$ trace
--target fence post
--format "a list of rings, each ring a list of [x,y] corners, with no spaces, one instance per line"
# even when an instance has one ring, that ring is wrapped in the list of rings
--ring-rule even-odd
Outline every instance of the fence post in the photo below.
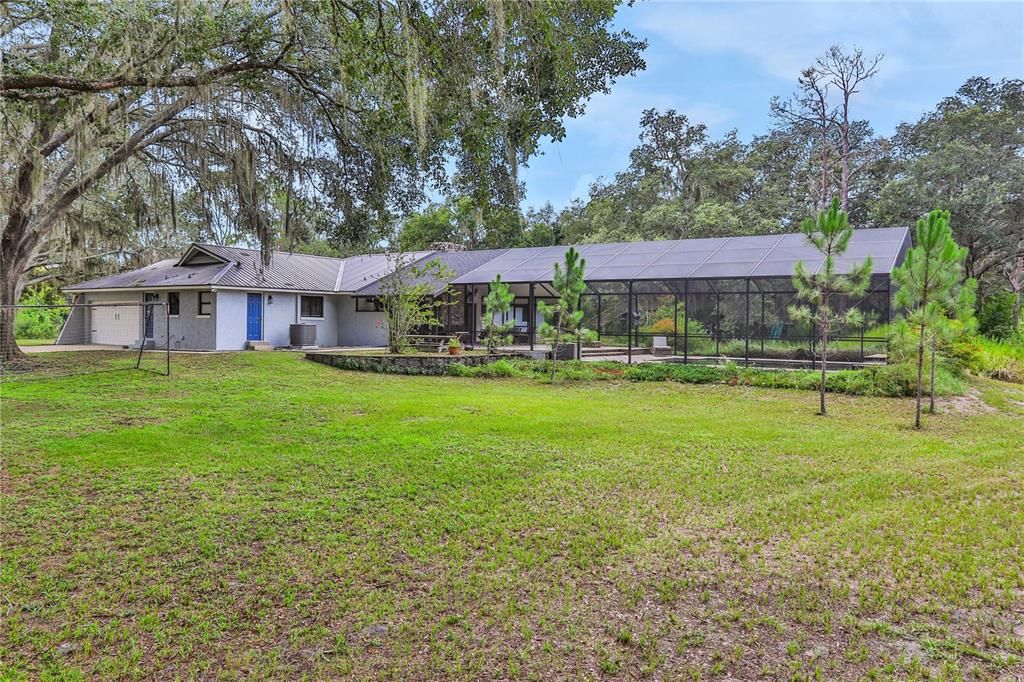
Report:
[[[627,360],[628,364],[632,364],[632,354],[633,340],[632,336],[633,320],[633,283],[631,279],[628,284],[627,318]]]
[[[750,279],[747,277],[746,282],[745,307],[745,366],[749,366],[749,346],[750,334],[749,330],[750,326]]]
[[[673,287],[674,302],[673,321],[673,356],[678,355],[678,294],[676,288]]]
[[[688,364],[688,312],[689,308],[688,291],[688,285],[689,279],[684,280],[684,364]]]

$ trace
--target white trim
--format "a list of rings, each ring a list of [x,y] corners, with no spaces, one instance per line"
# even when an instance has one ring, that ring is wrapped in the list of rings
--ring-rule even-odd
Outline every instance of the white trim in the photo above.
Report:
[[[192,242],[181,257],[176,261],[175,266],[178,267],[183,266],[188,257],[192,255],[193,251],[199,251],[219,262],[230,264],[231,261],[207,249],[207,248],[200,244]]]
[[[196,319],[209,319],[212,317],[211,314],[199,314],[195,315]]]
[[[340,288],[342,283],[345,266],[345,262],[343,258],[339,266],[338,273],[336,279],[334,289],[337,292]]]
[[[179,286],[171,284],[167,285],[152,285],[144,287],[98,288],[77,289],[68,286],[61,290],[69,293],[78,294],[156,290],[185,291],[216,291],[221,290],[272,293],[301,294],[306,295],[331,296],[333,295],[348,296],[354,295],[354,291],[333,291],[272,288],[261,288],[207,285]]]
[[[309,317],[301,316],[301,314],[299,320],[322,320],[326,319],[322,316],[318,317]]]
[[[144,287],[125,287],[103,288],[86,288],[66,287],[62,290],[70,293],[87,295],[92,293],[119,292],[138,291],[143,292],[149,290],[167,290],[171,291],[184,290],[211,290],[211,285],[205,285],[182,286],[168,285],[151,285]]]
[[[222,289],[225,290],[256,291],[260,291],[268,293],[287,293],[307,295],[325,296],[336,295],[352,295],[352,292],[348,291],[303,290],[297,289],[268,288],[256,289],[249,287],[220,286],[211,287],[214,291]]]

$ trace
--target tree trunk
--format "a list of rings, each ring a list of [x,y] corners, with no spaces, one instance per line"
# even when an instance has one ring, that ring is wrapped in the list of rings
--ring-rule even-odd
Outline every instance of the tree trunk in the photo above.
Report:
[[[916,403],[915,428],[921,428],[922,394],[923,396],[923,361],[925,353],[925,335],[926,325],[922,322],[919,332],[919,343],[917,365],[917,380]]]
[[[561,331],[563,319],[561,309],[557,319],[557,324],[555,338],[555,342],[551,352],[551,382],[554,383],[556,369],[555,364],[557,360],[558,347],[560,346]]]
[[[841,138],[841,168],[840,191],[840,202],[842,211],[846,211],[848,206],[850,179],[850,135],[849,112],[849,95],[846,94],[844,100],[843,123],[840,128]]]
[[[23,286],[21,276],[27,269],[31,254],[18,246],[23,242],[23,230],[18,228],[24,223],[16,223],[12,218],[4,228],[3,240],[0,244],[0,294],[0,306],[13,306],[18,304]],[[14,326],[17,310],[9,307],[0,307],[0,362],[8,362],[25,357],[16,343],[14,333]]]
[[[1020,329],[1020,319],[1022,303],[1022,290],[1018,289],[1015,293],[1013,306],[1012,319],[1013,329],[1016,331]]]
[[[822,321],[822,347],[821,370],[820,389],[819,393],[820,403],[820,415],[827,416],[825,392],[826,394],[827,364],[828,325],[826,321]]]
[[[12,269],[3,274],[3,280],[0,284],[0,307],[0,330],[0,362],[7,363],[24,357],[23,353],[17,345],[14,335],[14,325],[17,312],[15,308],[4,306],[12,306],[17,304],[19,297],[17,282],[18,278],[17,271]]]
[[[935,387],[936,365],[936,339],[933,335],[931,342],[931,355],[930,378],[930,395],[929,414],[935,414]]]

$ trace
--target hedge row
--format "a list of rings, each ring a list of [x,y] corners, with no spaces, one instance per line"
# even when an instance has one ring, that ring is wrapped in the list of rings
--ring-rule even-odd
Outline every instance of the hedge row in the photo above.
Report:
[[[805,390],[819,390],[820,372],[809,370],[770,370],[740,367],[733,364],[721,366],[669,363],[641,363],[630,365],[614,362],[586,362],[574,361],[559,363],[556,368],[556,379],[575,381],[624,380],[635,381],[669,381],[698,384],[722,384]],[[826,391],[855,395],[896,397],[916,395],[916,368],[908,363],[863,369],[829,372],[826,379]],[[488,378],[519,377],[549,380],[550,364],[546,362],[503,359],[488,365],[473,367],[452,364],[446,372],[454,376]],[[943,369],[937,371],[937,393],[946,396],[964,391],[964,383]]]

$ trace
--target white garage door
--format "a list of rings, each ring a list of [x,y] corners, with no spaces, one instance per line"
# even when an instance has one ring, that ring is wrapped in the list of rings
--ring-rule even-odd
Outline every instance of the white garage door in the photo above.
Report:
[[[96,344],[117,345],[135,345],[138,341],[140,329],[139,306],[135,305],[124,305],[126,306],[102,307],[92,308],[92,343]]]

